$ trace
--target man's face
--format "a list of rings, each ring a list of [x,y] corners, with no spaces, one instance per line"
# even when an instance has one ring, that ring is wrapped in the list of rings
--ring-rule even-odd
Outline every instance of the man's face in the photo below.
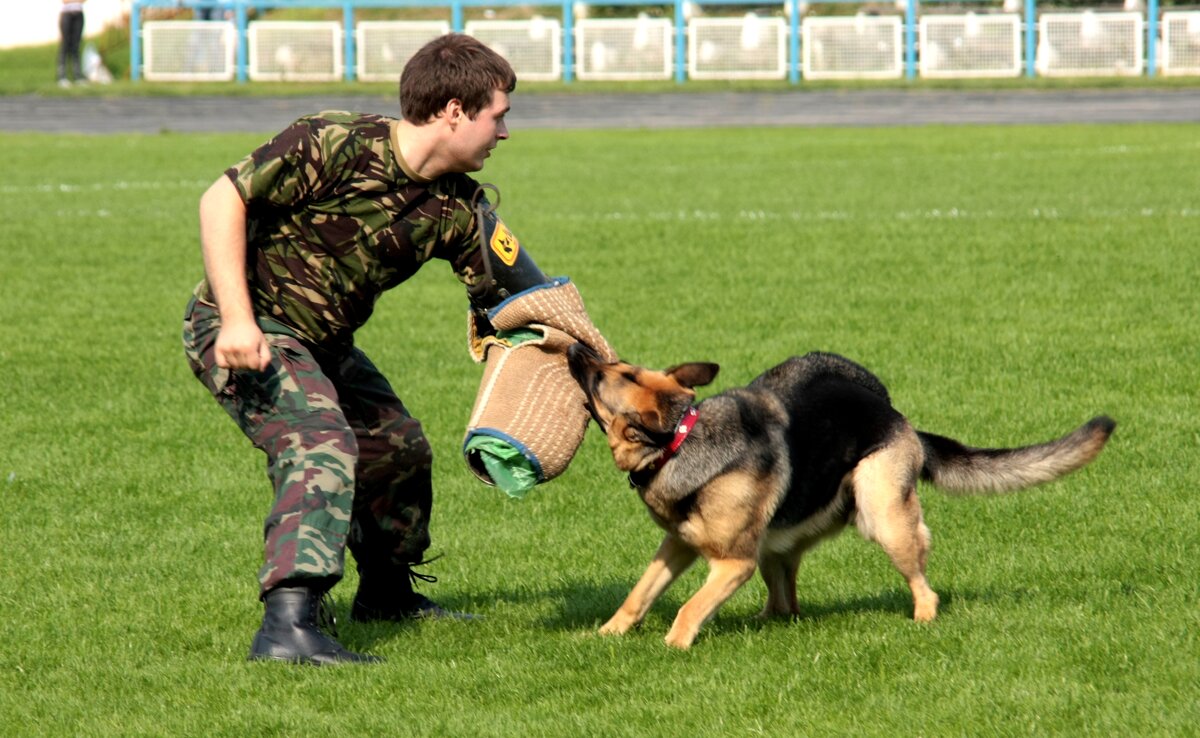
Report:
[[[480,110],[472,120],[460,110],[453,136],[453,154],[457,164],[456,170],[462,172],[474,172],[482,169],[485,160],[500,141],[508,139],[508,131],[504,118],[510,107],[508,94],[501,90],[494,90],[491,104]]]

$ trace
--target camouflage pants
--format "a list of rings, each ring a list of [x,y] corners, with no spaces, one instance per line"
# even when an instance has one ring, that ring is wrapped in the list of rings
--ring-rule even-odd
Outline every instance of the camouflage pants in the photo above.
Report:
[[[268,473],[276,499],[264,526],[264,564],[258,576],[263,593],[286,581],[309,580],[316,586],[332,586],[344,573],[344,551],[348,544],[360,568],[399,569],[420,559],[429,545],[429,519],[432,501],[430,447],[419,422],[410,415],[385,378],[360,350],[352,348],[338,356],[321,355],[294,337],[268,332],[272,358],[266,371],[230,371],[215,366],[214,348],[220,320],[215,307],[193,299],[184,318],[183,343],[189,363],[194,373],[258,449],[266,453]]]

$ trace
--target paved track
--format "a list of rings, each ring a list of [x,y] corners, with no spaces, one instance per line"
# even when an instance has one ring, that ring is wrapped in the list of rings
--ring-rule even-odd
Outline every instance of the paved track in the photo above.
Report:
[[[1164,122],[1200,122],[1200,89],[1117,89],[1070,91],[816,91],[643,94],[517,94],[509,120],[514,132],[522,129],[645,128],[721,126],[878,126],[944,124],[1018,124]],[[0,130],[103,133],[124,132],[275,132],[300,115],[324,109],[343,109],[393,113],[397,104],[383,97],[349,96],[313,97],[58,97],[0,96]]]

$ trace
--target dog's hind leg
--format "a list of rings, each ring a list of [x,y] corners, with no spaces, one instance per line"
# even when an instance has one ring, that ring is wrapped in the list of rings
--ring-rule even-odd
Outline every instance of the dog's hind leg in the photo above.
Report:
[[[848,483],[838,491],[838,496],[822,510],[793,527],[768,531],[760,545],[759,562],[760,573],[768,589],[767,601],[759,616],[764,618],[774,616],[795,617],[801,615],[796,596],[797,572],[803,556],[823,540],[838,535],[845,526],[845,509],[848,503],[843,495],[853,494]]]
[[[924,622],[933,620],[937,614],[938,597],[928,584],[925,572],[931,534],[924,523],[916,491],[916,481],[922,458],[919,439],[907,426],[890,444],[860,462],[851,475],[857,509],[856,524],[863,536],[880,544],[909,585],[914,601],[914,620]]]
[[[783,553],[764,551],[760,556],[758,563],[760,574],[768,590],[767,600],[758,617],[791,616],[799,616],[799,608],[796,596],[796,579],[802,551],[795,554],[791,552]]]
[[[819,536],[798,537],[794,534],[783,533],[773,540],[770,534],[763,543],[758,562],[760,574],[768,590],[768,598],[758,617],[798,617],[800,613],[797,597],[797,574],[802,557],[825,536],[834,535],[842,528],[842,524],[836,524]],[[781,551],[771,547],[787,546]]]
[[[668,534],[664,539],[651,563],[619,609],[598,631],[602,634],[622,634],[641,623],[652,604],[673,581],[691,566],[699,555],[695,550],[673,535]]]
[[[705,583],[680,610],[665,640],[667,645],[682,649],[690,647],[702,626],[715,612],[726,601],[747,581],[753,576],[757,563],[755,559],[732,559],[709,560],[710,572]]]

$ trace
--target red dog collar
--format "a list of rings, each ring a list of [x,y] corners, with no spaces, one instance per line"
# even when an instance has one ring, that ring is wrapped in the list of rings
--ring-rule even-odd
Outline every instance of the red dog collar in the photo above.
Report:
[[[673,439],[668,446],[664,447],[660,456],[643,470],[630,473],[629,480],[630,486],[635,489],[643,489],[662,466],[666,464],[675,454],[687,438],[698,419],[698,410],[692,405],[685,413],[677,425]]]
[[[673,455],[686,439],[691,430],[697,422],[698,416],[698,410],[693,406],[688,408],[684,415],[681,419],[676,429],[674,438],[668,448],[669,453]]]
[[[696,408],[693,406],[688,408],[676,427],[675,434],[671,442],[664,450],[662,454],[651,467],[656,470],[660,468],[672,458],[687,438],[698,419],[698,413]]]

